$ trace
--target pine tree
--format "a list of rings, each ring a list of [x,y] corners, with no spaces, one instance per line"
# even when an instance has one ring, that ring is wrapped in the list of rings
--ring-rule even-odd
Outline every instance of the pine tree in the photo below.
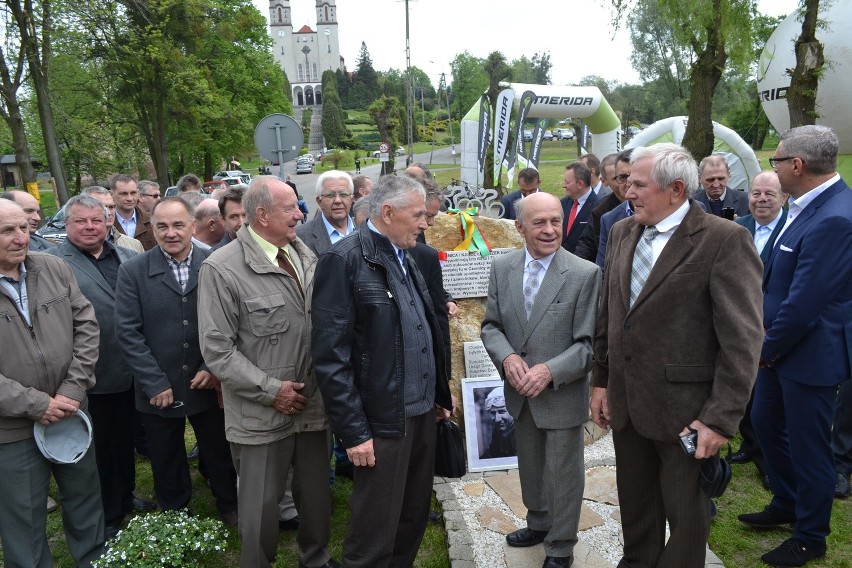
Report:
[[[371,104],[380,94],[377,75],[373,65],[365,42],[362,42],[361,49],[358,59],[352,88],[350,101],[354,107],[361,108],[365,108]]]

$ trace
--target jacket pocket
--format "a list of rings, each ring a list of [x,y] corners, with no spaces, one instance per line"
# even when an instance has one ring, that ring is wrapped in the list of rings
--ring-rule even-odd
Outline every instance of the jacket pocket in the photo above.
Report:
[[[283,294],[278,294],[245,299],[245,305],[248,315],[249,326],[254,336],[261,337],[285,332],[289,326],[289,321],[285,314],[286,302]]]
[[[692,383],[709,382],[713,380],[713,366],[709,365],[665,365],[665,377],[668,382],[679,383]]]

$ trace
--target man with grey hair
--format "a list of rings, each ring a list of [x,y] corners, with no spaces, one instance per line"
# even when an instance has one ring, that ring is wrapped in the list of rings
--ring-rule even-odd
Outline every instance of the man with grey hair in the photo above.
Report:
[[[137,183],[139,194],[139,208],[147,214],[150,215],[154,207],[161,197],[160,187],[158,183],[150,180],[142,180]]]
[[[83,190],[83,193],[94,198],[104,206],[107,216],[108,227],[106,240],[116,246],[126,248],[138,253],[145,252],[141,242],[118,231],[114,224],[116,208],[112,194],[107,188],[100,186],[89,186]]]
[[[733,437],[748,402],[763,335],[760,286],[763,268],[747,229],[703,212],[691,198],[698,186],[697,165],[687,150],[673,143],[633,149],[626,197],[634,205],[635,215],[613,226],[609,239],[596,332],[591,416],[601,428],[612,426],[617,463],[617,480],[624,538],[623,566],[704,568],[711,503],[698,478],[705,465],[719,468],[717,451]],[[694,453],[685,452],[679,438],[695,434]],[[666,520],[672,532],[666,542]]]
[[[569,253],[561,247],[562,209],[558,198],[540,191],[515,202],[516,228],[524,240],[524,248],[494,259],[491,266],[486,309],[480,338],[504,381],[507,409],[515,419],[519,469],[523,502],[527,508],[527,526],[506,535],[507,545],[514,547],[528,547],[543,543],[545,555],[544,568],[568,568],[572,564],[578,529],[584,484],[583,465],[583,425],[588,419],[588,375],[592,362],[592,344],[601,271],[596,266]]]
[[[255,176],[242,200],[248,224],[239,229],[235,240],[213,253],[201,268],[199,329],[205,362],[222,383],[226,416],[225,430],[239,478],[240,535],[242,544],[240,564],[243,568],[266,568],[274,563],[278,541],[278,504],[284,494],[289,470],[293,470],[294,495],[300,514],[298,539],[300,566],[332,568],[339,566],[329,555],[331,496],[328,480],[329,454],[328,418],[312,367],[309,346],[311,330],[310,314],[316,262],[315,254],[297,237],[295,228],[302,217],[294,190],[273,176]]]
[[[9,190],[0,194],[0,197],[14,202],[21,206],[27,216],[28,228],[30,234],[29,247],[29,251],[42,252],[56,245],[56,241],[44,238],[36,234],[41,221],[41,208],[37,199],[26,191],[14,190]]]
[[[746,193],[737,189],[728,188],[727,184],[730,177],[730,171],[728,163],[723,155],[715,154],[703,158],[699,165],[699,179],[703,189],[696,192],[695,200],[704,204],[708,212],[714,215],[731,219],[749,214],[748,203],[748,198]]]
[[[826,126],[809,125],[785,131],[770,162],[776,171],[782,188],[790,195],[788,217],[767,259],[764,281],[763,325],[765,329],[752,410],[752,422],[765,457],[773,498],[764,511],[738,516],[743,523],[756,528],[769,528],[793,523],[793,536],[760,558],[769,565],[800,566],[825,554],[835,487],[835,468],[830,442],[837,386],[849,379],[852,360],[852,261],[852,191],[836,171],[839,142],[834,130]]]
[[[190,173],[191,174],[186,174],[180,178],[176,184],[178,194],[189,192],[201,192],[202,187],[202,183],[197,175]]]
[[[370,219],[352,236],[344,239],[319,258],[314,286],[312,352],[315,370],[334,432],[341,440],[354,467],[354,487],[350,503],[351,514],[350,527],[343,544],[343,564],[349,567],[412,566],[426,527],[432,488],[436,430],[434,413],[447,417],[452,406],[444,355],[444,343],[426,283],[407,251],[416,245],[418,235],[427,227],[424,189],[413,177],[382,176],[370,197]]]
[[[88,390],[89,410],[92,420],[94,445],[105,518],[105,538],[110,539],[115,537],[126,514],[137,507],[150,510],[156,507],[154,503],[138,500],[134,504],[135,472],[133,426],[134,400],[132,376],[115,333],[115,292],[119,267],[138,253],[112,244],[106,237],[111,220],[103,203],[94,196],[84,193],[73,197],[66,204],[66,218],[67,240],[48,252],[63,259],[74,273],[82,293],[93,305],[100,330],[99,355],[95,370],[96,384]]]
[[[219,210],[219,203],[216,199],[208,198],[202,200],[195,208],[194,216],[196,223],[196,227],[194,237],[199,241],[210,247],[217,245],[221,240],[225,232],[225,226]]]
[[[354,231],[355,225],[349,215],[353,201],[353,182],[351,177],[348,173],[337,170],[331,170],[319,175],[316,184],[316,201],[320,210],[320,214],[298,228],[297,233],[299,238],[319,257],[326,252],[338,241]]]

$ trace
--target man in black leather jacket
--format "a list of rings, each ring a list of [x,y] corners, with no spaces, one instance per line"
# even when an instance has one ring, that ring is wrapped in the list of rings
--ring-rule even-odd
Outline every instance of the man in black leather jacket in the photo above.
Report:
[[[371,194],[370,220],[320,258],[316,272],[313,301],[312,355],[318,380],[335,434],[341,439],[355,468],[350,528],[343,545],[343,565],[349,567],[412,566],[424,532],[430,504],[435,446],[435,408],[440,416],[448,416],[452,406],[444,357],[444,343],[426,283],[406,250],[415,246],[417,235],[426,228],[425,194],[419,182],[408,177],[384,176]]]

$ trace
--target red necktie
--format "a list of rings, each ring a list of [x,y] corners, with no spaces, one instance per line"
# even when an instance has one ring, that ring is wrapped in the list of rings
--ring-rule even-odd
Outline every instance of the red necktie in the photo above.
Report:
[[[568,220],[566,226],[566,236],[569,234],[574,223],[578,209],[579,201],[575,200],[570,211]]]

